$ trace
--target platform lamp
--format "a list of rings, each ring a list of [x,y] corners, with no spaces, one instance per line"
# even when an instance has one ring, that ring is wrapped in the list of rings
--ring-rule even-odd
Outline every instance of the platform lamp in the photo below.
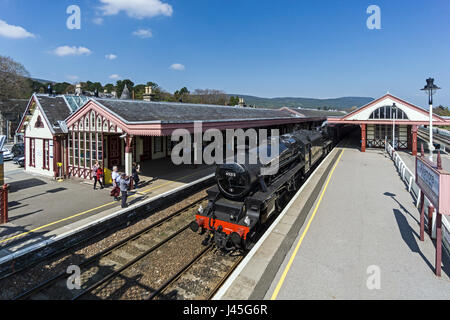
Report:
[[[430,161],[433,161],[433,153],[434,149],[433,140],[433,95],[437,90],[441,89],[441,88],[434,84],[434,80],[433,78],[429,78],[426,80],[427,84],[423,89],[420,89],[428,94],[429,98],[429,122],[430,120],[429,129],[429,145],[430,155],[429,157]]]
[[[392,108],[393,127],[393,148],[395,151],[395,124],[396,114],[397,108],[396,103],[393,103]]]

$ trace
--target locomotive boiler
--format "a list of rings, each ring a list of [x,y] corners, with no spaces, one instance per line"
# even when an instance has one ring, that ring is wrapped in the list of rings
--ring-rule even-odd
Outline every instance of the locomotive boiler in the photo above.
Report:
[[[267,222],[272,217],[278,214],[291,198],[293,193],[299,189],[304,179],[318,162],[332,150],[333,143],[325,131],[315,131],[301,130],[279,137],[278,152],[274,152],[277,145],[269,142],[265,145],[245,151],[245,161],[236,161],[229,163],[217,165],[215,177],[217,183],[207,191],[208,197],[208,204],[206,208],[199,208],[195,221],[191,223],[190,228],[195,232],[208,233],[204,245],[213,241],[217,247],[226,251],[237,249],[247,250],[258,232]],[[265,151],[269,158],[263,163],[259,160],[255,163],[250,161],[252,154],[259,154]],[[277,170],[270,171],[275,161]],[[261,148],[268,148],[268,150],[261,150]]]

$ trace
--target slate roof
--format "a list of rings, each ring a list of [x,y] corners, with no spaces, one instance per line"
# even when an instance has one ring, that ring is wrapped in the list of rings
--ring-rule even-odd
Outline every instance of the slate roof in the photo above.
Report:
[[[119,100],[94,98],[99,104],[118,116],[127,123],[146,122],[180,123],[196,121],[215,122],[247,120],[291,119],[300,117],[286,110],[259,109],[223,106],[161,102],[152,102],[129,100]]]
[[[55,132],[56,133],[64,133],[59,126],[58,121],[63,121],[71,115],[71,110],[63,96],[36,95],[37,98],[44,112],[47,119]]]
[[[7,101],[0,101],[0,113],[4,114],[13,114],[22,115],[24,112],[28,104],[29,100],[25,99],[11,99]]]
[[[291,109],[306,116],[307,117],[342,117],[346,115],[348,114],[346,113],[345,113],[337,111],[319,110],[309,109]]]

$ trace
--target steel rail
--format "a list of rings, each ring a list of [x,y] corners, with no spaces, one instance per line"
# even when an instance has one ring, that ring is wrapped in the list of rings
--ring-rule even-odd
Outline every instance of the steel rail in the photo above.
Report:
[[[196,206],[199,203],[207,199],[207,197],[204,197],[178,210],[174,213],[158,221],[138,232],[122,240],[105,250],[82,262],[79,266],[80,268],[88,266],[93,263],[130,242],[139,238],[144,234],[161,225],[165,222],[170,220],[175,217],[180,215],[185,212],[189,209]],[[45,281],[15,297],[13,300],[21,300],[26,299],[36,293],[39,292],[67,276],[67,273],[61,271],[61,273],[46,281]]]
[[[173,276],[157,289],[149,296],[148,300],[152,300],[156,298],[158,296],[168,287],[173,283],[177,281],[181,275],[182,275],[188,270],[199,260],[209,252],[213,249],[213,245],[209,245],[204,249],[196,256],[182,268]]]
[[[38,259],[31,263],[21,268],[14,270],[15,271],[0,276],[0,281],[7,279],[17,274],[30,269],[39,264],[45,261],[62,254],[74,248],[75,247],[87,242],[103,234],[109,230],[107,229],[105,230],[101,230],[93,234],[88,237],[74,243],[69,246],[63,248],[63,249],[55,251],[55,252],[43,257]],[[186,210],[193,205],[198,204],[198,203],[207,199],[207,197],[203,197],[203,198],[179,210],[179,211]],[[153,210],[161,210],[165,210],[166,208],[162,209],[158,209],[154,208]],[[116,228],[118,229],[122,226],[118,226]],[[150,213],[152,210],[149,209]]]
[[[82,292],[73,297],[72,300],[77,300],[91,292],[103,284],[117,277],[124,271],[130,267],[137,263],[156,250],[174,238],[182,233],[189,228],[189,224],[188,224],[174,233],[170,236],[154,246],[148,250],[127,263],[117,270],[110,274],[106,276],[89,287]]]
[[[214,288],[208,295],[206,298],[206,300],[211,300],[224,283],[230,276],[235,270],[240,263],[241,263],[245,256],[246,255],[242,255],[228,271],[225,275],[217,284]]]

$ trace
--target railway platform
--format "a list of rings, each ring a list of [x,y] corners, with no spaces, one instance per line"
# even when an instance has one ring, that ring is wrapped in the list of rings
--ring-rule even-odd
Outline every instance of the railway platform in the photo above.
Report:
[[[93,224],[115,217],[143,204],[147,204],[166,195],[202,180],[213,173],[213,168],[205,166],[194,168],[190,166],[183,166],[177,167],[168,165],[166,161],[154,161],[151,168],[145,168],[145,173],[141,177],[141,183],[139,189],[130,192],[128,200],[129,208],[122,209],[119,202],[114,201],[110,195],[111,187],[100,190],[98,185],[94,192],[92,184],[77,180],[69,180],[58,182],[45,177],[28,174],[11,163],[7,163],[5,167],[5,183],[10,184],[9,201],[9,223],[0,226],[0,265],[19,254],[45,245],[51,241],[66,234],[75,232]]]
[[[214,299],[221,300],[239,299],[246,300],[272,299],[287,300],[310,299],[380,299],[450,299],[450,261],[448,252],[443,251],[442,278],[435,277],[435,243],[428,235],[422,243],[419,238],[419,213],[413,198],[398,175],[394,163],[383,149],[370,149],[360,153],[358,137],[354,137],[340,145],[324,160],[300,191],[217,294]]]

